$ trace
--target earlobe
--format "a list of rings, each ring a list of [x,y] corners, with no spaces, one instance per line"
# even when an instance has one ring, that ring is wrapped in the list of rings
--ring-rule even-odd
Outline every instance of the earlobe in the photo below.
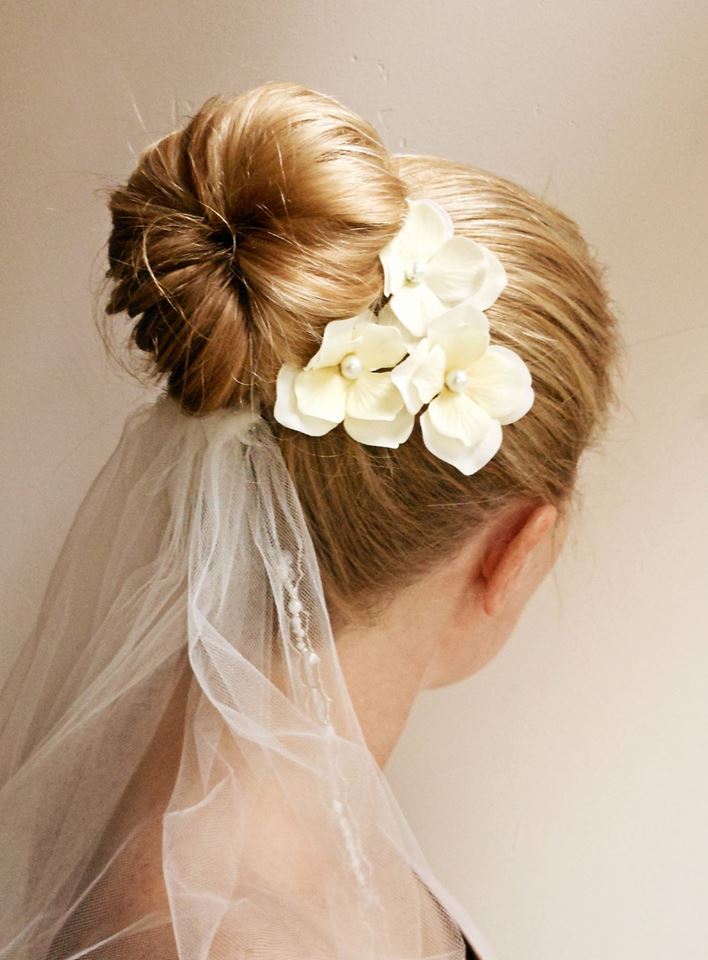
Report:
[[[491,617],[496,615],[505,604],[515,585],[525,562],[525,558],[511,557],[505,553],[489,578],[484,593],[483,604],[485,612]]]

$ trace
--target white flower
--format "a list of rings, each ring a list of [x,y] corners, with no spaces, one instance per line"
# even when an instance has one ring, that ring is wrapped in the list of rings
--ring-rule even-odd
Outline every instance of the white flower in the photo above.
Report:
[[[530,372],[521,358],[509,348],[490,344],[489,323],[483,311],[495,301],[506,284],[506,270],[488,248],[465,237],[453,236],[453,225],[446,211],[433,201],[408,201],[409,212],[401,230],[380,255],[388,300],[375,316],[370,310],[356,317],[327,323],[320,348],[303,369],[287,363],[278,372],[274,418],[285,426],[316,437],[327,433],[342,422],[347,433],[362,444],[395,448],[408,439],[419,411],[423,442],[432,453],[468,475],[482,468],[497,452],[502,441],[502,426],[516,421],[531,408],[534,398]]]
[[[534,399],[530,373],[524,362],[514,351],[499,345],[490,345],[488,320],[483,312],[466,302],[446,312],[430,325],[429,334],[393,372],[392,377],[404,398],[409,412],[415,412],[428,401],[429,406],[420,419],[424,443],[432,453],[468,475],[482,468],[498,452],[502,439],[502,426],[521,418],[531,407]]]
[[[361,443],[395,448],[409,438],[415,418],[405,407],[403,398],[387,369],[396,365],[408,352],[399,332],[393,328],[372,322],[371,314],[367,312],[351,319],[330,321],[326,326],[320,348],[303,369],[287,363],[279,371],[276,387],[275,419],[283,425],[311,436],[321,436],[342,422],[348,434]]]
[[[403,397],[407,410],[412,414],[418,413],[422,406],[430,402],[440,391],[444,384],[446,360],[444,348],[425,337],[416,343],[409,356],[395,367],[391,372],[391,377]]]
[[[506,273],[499,259],[486,247],[466,237],[453,236],[453,224],[447,212],[434,201],[408,199],[409,212],[400,231],[380,254],[384,275],[384,294],[391,297],[388,306],[402,324],[417,338],[427,335],[430,322],[454,305],[466,300],[480,310],[485,310],[496,300],[506,283]]]

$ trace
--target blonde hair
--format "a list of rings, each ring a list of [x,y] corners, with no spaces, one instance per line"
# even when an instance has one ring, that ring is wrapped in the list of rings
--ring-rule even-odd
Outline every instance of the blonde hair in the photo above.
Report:
[[[113,225],[108,251],[112,289],[105,313],[125,312],[133,319],[132,342],[147,355],[150,374],[167,380],[167,391],[195,416],[257,398],[277,437],[303,506],[318,555],[329,603],[339,618],[362,611],[455,550],[479,527],[517,497],[565,508],[573,492],[580,455],[601,434],[614,401],[613,370],[620,350],[617,328],[599,268],[572,219],[514,183],[479,169],[433,157],[389,155],[373,127],[336,101],[296,84],[271,83],[233,98],[213,97],[181,128],[147,149],[126,184],[113,189],[109,202]],[[327,321],[351,316],[382,301],[383,276],[378,254],[403,224],[407,197],[435,199],[450,213],[456,232],[488,245],[504,263],[509,283],[488,312],[492,339],[517,351],[532,372],[535,401],[530,413],[505,428],[501,449],[485,468],[468,478],[426,451],[417,426],[411,438],[396,450],[360,445],[339,428],[317,439],[281,427],[272,417],[277,370],[287,360],[302,366],[318,348]]]

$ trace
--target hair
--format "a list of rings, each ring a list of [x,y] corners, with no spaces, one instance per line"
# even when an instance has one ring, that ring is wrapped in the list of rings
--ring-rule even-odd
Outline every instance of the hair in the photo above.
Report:
[[[340,618],[365,610],[454,551],[489,519],[518,498],[565,508],[573,495],[579,457],[602,433],[616,396],[612,374],[620,351],[617,326],[603,282],[603,273],[572,219],[515,183],[480,169],[436,157],[389,154],[373,127],[335,100],[296,84],[270,83],[235,97],[212,96],[187,123],[145,150],[129,180],[111,191],[107,316],[123,312],[135,320],[129,339],[147,361],[140,371],[161,382],[188,414],[197,415],[257,399],[277,438],[311,530],[330,606]],[[417,425],[410,439],[396,449],[375,448],[353,441],[340,426],[317,439],[282,427],[272,418],[277,371],[287,361],[302,367],[318,348],[326,323],[383,303],[383,274],[378,254],[403,225],[407,197],[434,199],[450,213],[456,232],[486,245],[502,260],[509,282],[488,312],[492,341],[515,349],[531,371],[535,398],[530,412],[505,428],[501,449],[484,468],[468,478],[428,452]]]

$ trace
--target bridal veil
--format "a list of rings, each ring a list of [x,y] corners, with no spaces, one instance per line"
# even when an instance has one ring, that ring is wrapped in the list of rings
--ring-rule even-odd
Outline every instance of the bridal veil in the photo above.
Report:
[[[480,934],[433,878],[379,767],[365,745],[340,669],[312,543],[277,443],[259,414],[243,408],[190,417],[165,395],[131,412],[115,450],[87,493],[54,569],[38,619],[0,698],[0,827],[2,834],[0,957],[5,960],[77,960],[81,957],[204,960],[243,958],[377,958],[460,958],[465,952],[453,911],[480,952]]]

